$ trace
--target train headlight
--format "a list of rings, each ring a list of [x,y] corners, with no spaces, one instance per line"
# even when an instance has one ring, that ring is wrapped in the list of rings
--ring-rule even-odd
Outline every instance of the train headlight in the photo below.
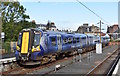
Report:
[[[33,52],[40,51],[40,46],[37,46],[35,49],[33,46],[32,51]]]
[[[37,51],[39,51],[39,48],[36,48]]]
[[[17,45],[17,50],[20,51],[19,45],[18,47]]]

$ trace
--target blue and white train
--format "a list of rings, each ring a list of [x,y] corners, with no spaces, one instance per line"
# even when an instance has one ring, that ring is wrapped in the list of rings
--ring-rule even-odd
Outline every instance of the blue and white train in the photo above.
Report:
[[[50,31],[43,32],[42,30],[35,28],[31,29],[23,29],[19,34],[18,42],[17,45],[17,49],[15,53],[15,54],[17,61],[22,62],[27,65],[28,64],[26,63],[31,61],[36,63],[36,61],[38,61],[44,57],[47,56],[53,55],[57,56],[61,54],[61,53],[64,54],[68,52],[72,52],[72,50],[83,49],[83,52],[86,52],[87,51],[95,48],[95,44],[98,42],[99,42],[100,37],[98,36],[91,35],[87,34],[73,33],[58,32]],[[106,46],[109,42],[109,37],[104,36],[100,38],[102,38],[102,44],[103,42]]]

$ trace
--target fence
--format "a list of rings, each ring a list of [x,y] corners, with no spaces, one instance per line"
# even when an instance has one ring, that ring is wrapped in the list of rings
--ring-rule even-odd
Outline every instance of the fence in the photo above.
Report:
[[[15,52],[17,44],[17,42],[6,42],[2,43],[2,52],[1,50],[2,54],[7,53]]]

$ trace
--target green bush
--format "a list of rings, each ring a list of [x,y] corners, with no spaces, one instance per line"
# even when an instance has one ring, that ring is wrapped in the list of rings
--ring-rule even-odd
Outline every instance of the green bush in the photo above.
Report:
[[[110,39],[110,42],[113,42],[115,40]]]
[[[120,42],[120,40],[115,40],[115,42]]]
[[[110,42],[120,42],[120,40],[115,40],[111,39]]]
[[[6,43],[2,43],[2,48],[5,49],[6,53],[10,53],[11,51],[10,42],[4,42]]]

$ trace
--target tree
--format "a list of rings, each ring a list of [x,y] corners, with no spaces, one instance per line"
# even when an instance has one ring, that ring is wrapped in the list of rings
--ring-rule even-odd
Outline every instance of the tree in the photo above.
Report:
[[[26,9],[21,5],[20,4],[19,2],[2,2],[1,6],[2,8],[2,25],[3,29],[2,29],[5,33],[5,41],[16,41],[19,33],[22,29],[31,27],[35,27],[35,24],[34,24],[30,22],[26,21],[26,19],[29,19],[29,15],[26,15],[25,13]]]
[[[20,4],[19,2],[2,2],[2,9],[3,7],[2,12],[3,20],[2,18],[3,22],[3,23],[12,22],[17,22],[21,20],[29,19],[29,16],[25,14],[26,9],[21,5]]]

